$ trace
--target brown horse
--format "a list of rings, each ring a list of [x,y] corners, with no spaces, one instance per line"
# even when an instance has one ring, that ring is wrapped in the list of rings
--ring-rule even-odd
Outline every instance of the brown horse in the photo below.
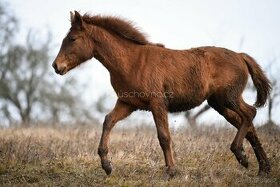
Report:
[[[259,107],[264,105],[271,89],[270,82],[254,59],[244,53],[237,53],[224,48],[212,47],[201,47],[188,50],[176,50],[168,49],[159,44],[152,43],[128,21],[115,17],[81,15],[76,11],[71,14],[71,27],[69,32],[63,40],[61,48],[53,64],[56,73],[63,75],[80,64],[94,57],[106,67],[110,73],[111,83],[118,97],[115,107],[105,118],[102,134],[98,150],[102,166],[108,175],[112,172],[111,163],[107,157],[110,132],[116,123],[130,115],[135,110],[147,110],[152,112],[156,126],[159,142],[164,154],[167,174],[174,176],[175,170],[167,114],[169,112],[186,111],[201,104],[205,100],[230,123],[238,129],[230,148],[240,164],[247,168],[249,163],[243,149],[243,141],[245,137],[250,142],[259,163],[259,173],[270,173],[270,164],[258,138],[252,122],[256,114],[256,108],[244,102],[242,94],[250,74],[257,91],[257,98],[255,106]]]

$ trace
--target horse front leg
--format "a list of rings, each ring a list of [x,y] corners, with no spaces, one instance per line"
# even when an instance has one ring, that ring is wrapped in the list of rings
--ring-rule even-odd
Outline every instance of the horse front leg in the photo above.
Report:
[[[130,115],[134,110],[131,106],[119,100],[118,100],[114,108],[110,113],[106,115],[103,125],[103,128],[101,137],[98,149],[98,153],[100,157],[101,161],[102,167],[105,171],[107,175],[110,175],[112,171],[112,167],[111,163],[107,157],[108,151],[109,151],[108,146],[110,135],[112,129],[118,121],[119,121]]]
[[[165,104],[162,102],[156,102],[151,104],[151,108],[154,119],[156,126],[159,142],[163,152],[165,160],[166,168],[167,166],[166,170],[168,177],[172,177],[174,176],[176,172],[174,163],[173,154],[171,143],[171,138],[168,125],[168,118],[167,114],[168,114]]]

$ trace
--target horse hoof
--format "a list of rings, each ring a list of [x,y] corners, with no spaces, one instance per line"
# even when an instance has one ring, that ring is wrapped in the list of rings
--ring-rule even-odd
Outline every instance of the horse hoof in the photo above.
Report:
[[[107,175],[110,175],[112,172],[112,165],[110,161],[106,160],[102,162],[102,167],[105,171]]]
[[[177,172],[175,168],[173,167],[169,168],[167,168],[165,172],[164,178],[169,180],[169,179],[173,178],[176,174]]]
[[[243,148],[242,147],[240,152],[240,150],[233,147],[231,147],[232,152],[235,154],[236,158],[240,164],[246,168],[248,168],[249,165],[247,156],[246,155]]]
[[[270,172],[271,171],[259,170],[258,175],[258,176],[262,177],[260,176],[267,176]]]
[[[271,171],[271,167],[269,163],[264,164],[266,165],[260,167],[259,170],[258,176],[259,174],[259,176],[263,176],[268,175]]]

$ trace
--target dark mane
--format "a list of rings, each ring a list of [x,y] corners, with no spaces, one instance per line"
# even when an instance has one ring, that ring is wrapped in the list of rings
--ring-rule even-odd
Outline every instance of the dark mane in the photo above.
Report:
[[[144,33],[143,33],[136,28],[131,21],[125,20],[125,19],[113,16],[99,16],[101,15],[91,16],[87,14],[86,13],[83,17],[83,20],[88,24],[93,24],[115,33],[120,36],[134,42],[135,43],[143,45],[150,44],[154,45],[148,41]]]

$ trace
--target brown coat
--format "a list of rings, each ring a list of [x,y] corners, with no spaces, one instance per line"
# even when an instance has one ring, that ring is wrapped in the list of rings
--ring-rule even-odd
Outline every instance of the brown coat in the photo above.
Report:
[[[64,39],[60,50],[53,65],[56,72],[62,75],[89,59],[93,57],[100,61],[110,72],[112,86],[118,96],[118,100],[114,109],[106,116],[103,126],[103,130],[98,151],[103,168],[109,175],[113,169],[107,157],[110,132],[116,122],[126,117],[136,110],[140,109],[152,111],[157,129],[158,136],[165,158],[167,173],[172,177],[175,173],[170,134],[168,127],[167,112],[176,112],[188,110],[199,105],[206,99],[209,105],[222,115],[239,130],[232,144],[231,148],[237,159],[244,167],[248,167],[247,157],[243,152],[243,139],[247,137],[253,148],[260,165],[260,173],[270,171],[270,166],[265,153],[257,137],[252,121],[256,114],[256,109],[243,101],[242,93],[247,83],[250,74],[257,91],[257,98],[255,106],[259,107],[264,105],[271,89],[269,81],[260,67],[253,58],[244,53],[237,53],[224,48],[214,47],[202,47],[185,50],[175,50],[166,48],[162,45],[152,43],[128,21],[115,17],[91,16],[87,15],[81,16],[78,12],[71,13],[71,21],[72,27]]]

